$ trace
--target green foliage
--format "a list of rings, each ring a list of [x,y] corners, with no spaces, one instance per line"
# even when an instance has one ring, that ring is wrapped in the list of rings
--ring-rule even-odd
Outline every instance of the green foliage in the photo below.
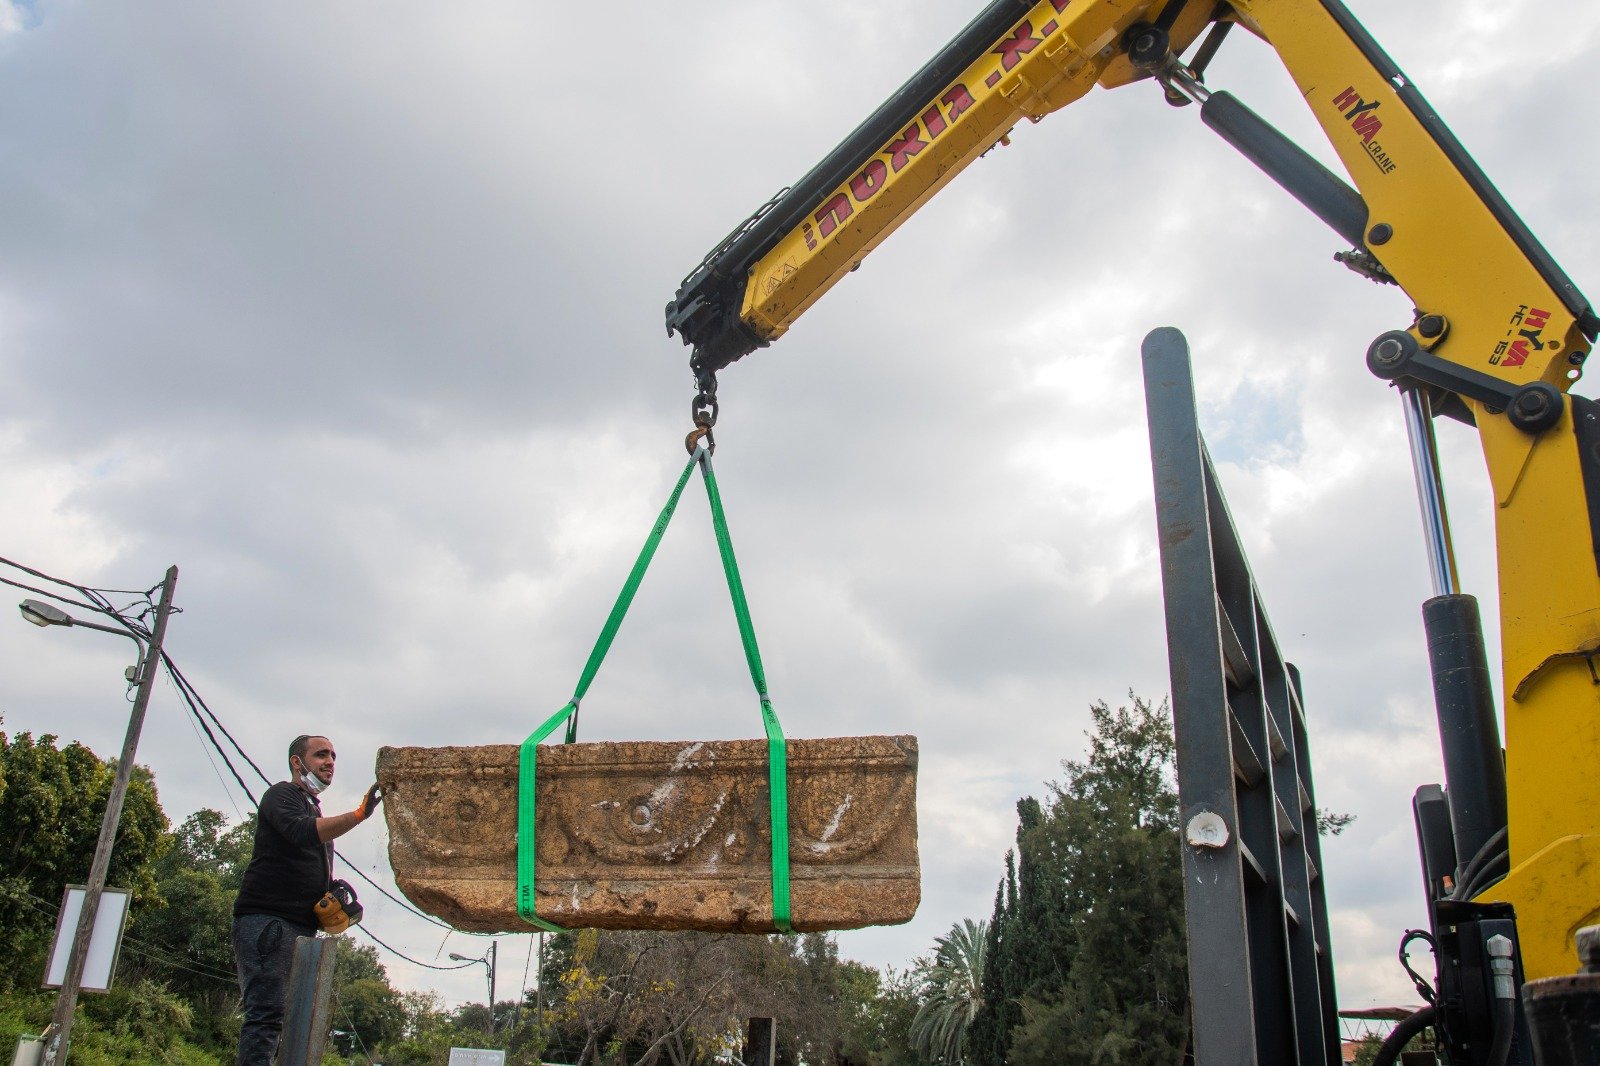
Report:
[[[1065,781],[1052,785],[1047,809],[1027,799],[1020,804],[1015,873],[1011,859],[997,895],[983,986],[985,1002],[973,1027],[969,1060],[980,1066],[1177,1061],[1186,1039],[1186,966],[1176,794],[1171,781],[1173,745],[1166,707],[1156,708],[1134,696],[1132,708],[1094,704],[1088,759],[1064,764]]]
[[[84,996],[74,1025],[70,1058],[74,1066],[222,1066],[220,1055],[194,1044],[186,1034],[190,1013],[182,1000],[158,984],[143,981],[124,983],[119,979],[111,994]],[[8,1053],[22,1034],[39,1034],[51,1019],[55,994],[29,990],[0,995],[0,1044]]]
[[[163,1047],[174,1034],[188,1034],[193,1027],[194,1007],[162,983],[143,979],[130,982],[115,982],[110,992],[82,997],[83,1012],[101,1031],[119,1038],[129,1038],[136,1044],[152,1048]]]
[[[127,957],[137,972],[162,981],[197,1007],[196,1039],[209,1046],[223,1047],[235,1040],[237,1029],[232,1016],[237,994],[230,934],[238,867],[248,861],[248,842],[243,856],[238,855],[236,843],[225,845],[234,836],[219,811],[204,809],[189,816],[172,832],[172,845],[154,865],[159,898],[135,910],[127,934],[138,949]]]
[[[876,970],[839,957],[835,938],[824,934],[766,936],[584,931],[557,935],[549,940],[542,993],[548,1029],[540,1046],[560,1062],[694,1064],[727,1061],[737,1055],[747,1017],[774,1017],[778,1024],[778,1061],[786,1066],[912,1066],[918,1061],[910,1049],[908,1032],[920,1002],[917,982],[905,973],[879,974]],[[535,999],[523,1009],[523,1030],[533,1021]],[[522,1046],[501,1028],[499,1046]]]
[[[1375,1060],[1381,1045],[1381,1040],[1376,1034],[1370,1034],[1358,1042],[1353,1060],[1353,1066],[1371,1066]]]
[[[923,996],[909,1030],[911,1046],[929,1062],[949,1066],[962,1062],[966,1035],[983,1002],[981,985],[988,938],[987,924],[966,919],[954,925],[948,934],[937,939],[935,953],[931,962],[918,968],[917,975],[922,982]]]
[[[840,1061],[873,1066],[920,1066],[922,1059],[911,1047],[910,1028],[921,1002],[921,985],[914,973],[930,960],[918,958],[910,969],[899,971],[887,967],[880,981],[877,993],[867,1008],[869,1022],[864,1038],[859,1044],[847,1046],[851,1053]]]
[[[1357,817],[1353,813],[1335,812],[1330,809],[1318,808],[1316,812],[1316,824],[1318,835],[1333,836],[1339,836]]]
[[[65,885],[86,881],[115,769],[79,743],[58,749],[55,736],[24,733],[12,737],[0,732],[0,772],[7,784],[0,796],[0,957],[20,963],[0,968],[0,991],[31,981],[36,960],[41,968]],[[136,766],[131,774],[107,883],[132,891],[135,906],[158,898],[153,866],[169,843],[167,824],[149,771]]]
[[[350,937],[340,937],[337,942],[331,1007],[334,1029],[349,1035],[339,1039],[338,1045],[347,1054],[357,1050],[369,1055],[377,1047],[402,1038],[407,1027],[406,1005],[400,993],[391,986],[375,946],[357,943]]]
[[[79,1064],[214,1063],[212,1053],[233,1040],[233,959],[228,943],[232,896],[217,889],[189,847],[188,823],[171,833],[149,771],[136,765],[130,776],[107,883],[133,892],[131,917],[111,992],[82,996],[73,1033],[72,1061]],[[22,1031],[37,1032],[49,1021],[55,994],[36,992],[64,886],[86,880],[116,768],[77,742],[60,748],[52,735],[0,735],[0,772],[7,784],[0,797],[0,955],[9,961],[0,972],[0,1046],[10,1046]],[[223,836],[221,816],[214,814],[216,833]]]
[[[787,1066],[902,1066],[1165,1061],[1182,1042],[1184,968],[1174,803],[1168,778],[1172,743],[1162,714],[1136,699],[1132,710],[1096,706],[1090,756],[1072,764],[1043,804],[1029,797],[1018,804],[1019,828],[989,923],[960,922],[909,970],[880,972],[842,958],[830,935],[750,936],[588,931],[549,937],[540,995],[492,1005],[474,1003],[446,1012],[433,994],[397,992],[373,946],[342,938],[335,965],[333,1025],[341,1034],[325,1062],[372,1059],[396,1066],[444,1066],[450,1046],[503,1047],[512,1066],[534,1066],[546,1052],[557,1061],[654,1065],[723,1062],[737,1054],[746,1017],[778,1018],[779,1060]],[[196,1066],[231,1061],[239,1025],[230,936],[232,904],[252,847],[254,818],[233,826],[216,810],[197,811],[170,830],[148,773],[135,770],[111,879],[136,895],[114,991],[84,998],[74,1033],[73,1061],[84,1066]],[[63,883],[86,874],[113,769],[79,744],[58,748],[54,737],[0,736],[0,958],[0,1048],[47,1024],[54,996],[33,991]]]

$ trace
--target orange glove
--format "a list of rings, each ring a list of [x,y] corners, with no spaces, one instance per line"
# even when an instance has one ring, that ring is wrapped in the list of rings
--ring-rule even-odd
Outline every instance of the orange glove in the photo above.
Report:
[[[359,822],[367,820],[375,811],[382,800],[382,792],[377,784],[373,784],[369,789],[361,802],[353,812]]]

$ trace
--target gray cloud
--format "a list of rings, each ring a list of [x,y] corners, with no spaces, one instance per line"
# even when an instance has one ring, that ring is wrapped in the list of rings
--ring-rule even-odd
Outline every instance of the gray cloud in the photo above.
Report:
[[[687,353],[661,332],[660,307],[707,248],[811,164],[970,17],[969,4],[763,9],[713,3],[631,9],[626,21],[489,1],[461,5],[101,8],[72,4],[0,7],[0,466],[0,553],[85,581],[128,587],[183,567],[171,651],[245,745],[274,772],[286,738],[309,727],[333,732],[345,759],[338,793],[353,796],[379,744],[517,741],[563,701],[683,457]],[[1094,97],[1017,135],[954,182],[777,343],[725,372],[718,466],[777,704],[791,735],[908,730],[922,737],[924,907],[910,926],[842,936],[845,953],[901,966],[958,918],[987,914],[1015,805],[1081,752],[1089,702],[1167,689],[1137,343],[1150,327],[1175,323],[1191,335],[1205,422],[1282,646],[1304,669],[1321,803],[1360,817],[1327,851],[1342,997],[1356,1004],[1410,996],[1390,953],[1400,929],[1419,922],[1409,792],[1439,775],[1417,606],[1427,591],[1397,404],[1360,362],[1370,338],[1409,319],[1408,302],[1331,264],[1338,240],[1148,85]],[[1459,13],[1366,4],[1357,8],[1580,285],[1595,263],[1581,130],[1597,108],[1582,76],[1600,16],[1564,13],[1561,41],[1522,41],[1484,30],[1515,12],[1482,3]],[[755,736],[758,721],[698,488],[692,488],[583,715],[586,738]],[[55,731],[110,753],[121,739],[120,648],[20,627],[0,632],[0,706],[7,730]],[[142,749],[171,812],[233,807],[169,690],[159,694]],[[1468,587],[1494,603],[1492,536],[1475,441],[1449,431],[1445,456]],[[1211,74],[1322,155],[1320,136],[1266,49],[1238,34]],[[425,961],[464,946],[368,894],[372,928]],[[479,994],[476,974],[439,976],[395,962],[400,978],[458,1001]],[[377,830],[349,841],[347,859],[383,878]],[[502,985],[526,944],[505,946]]]

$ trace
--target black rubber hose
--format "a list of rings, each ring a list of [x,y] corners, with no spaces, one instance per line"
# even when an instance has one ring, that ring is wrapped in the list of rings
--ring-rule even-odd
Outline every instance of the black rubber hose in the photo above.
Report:
[[[1393,1066],[1400,1054],[1411,1039],[1435,1022],[1436,1009],[1431,1005],[1421,1009],[1399,1022],[1381,1044],[1371,1066]]]
[[[1505,1066],[1509,1056],[1516,1025],[1516,1000],[1509,998],[1497,998],[1495,1004],[1494,1035],[1487,1061],[1488,1066]]]

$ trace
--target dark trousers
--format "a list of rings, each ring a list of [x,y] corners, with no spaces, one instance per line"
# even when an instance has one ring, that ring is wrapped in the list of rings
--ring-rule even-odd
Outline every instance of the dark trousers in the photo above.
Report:
[[[281,1038],[289,980],[297,936],[315,937],[315,928],[300,926],[273,915],[249,914],[234,917],[232,931],[232,943],[242,995],[241,1008],[243,1019],[238,1048],[237,1066],[271,1066]]]

